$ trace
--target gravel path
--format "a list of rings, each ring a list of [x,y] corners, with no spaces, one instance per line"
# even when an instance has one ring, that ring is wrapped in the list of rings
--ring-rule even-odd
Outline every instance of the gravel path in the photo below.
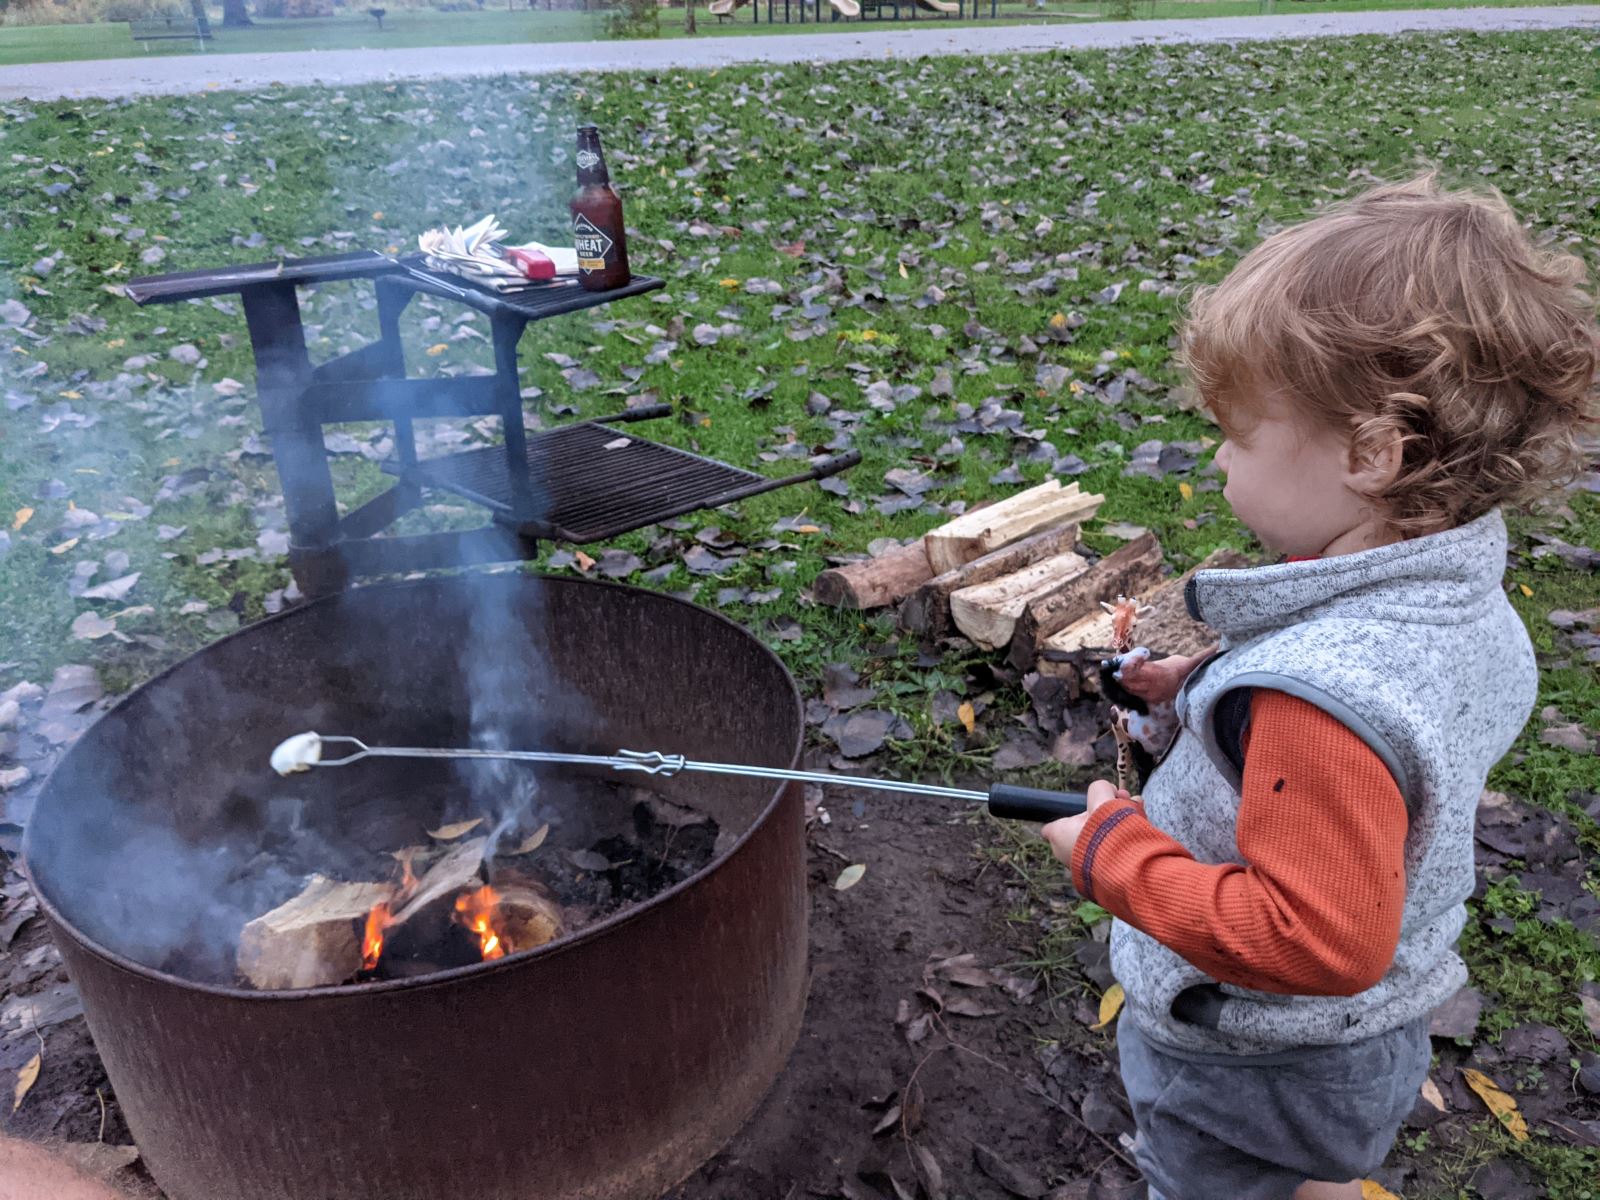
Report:
[[[914,28],[872,24],[859,32],[641,41],[181,56],[84,61],[0,67],[0,100],[153,95],[272,85],[346,85],[404,79],[636,69],[709,68],[752,62],[782,63],[956,54],[996,54],[1121,46],[1151,42],[1207,42],[1454,30],[1534,30],[1600,27],[1600,4],[1586,6],[1345,12],[1303,12],[1246,17],[973,27],[953,22],[925,22]]]

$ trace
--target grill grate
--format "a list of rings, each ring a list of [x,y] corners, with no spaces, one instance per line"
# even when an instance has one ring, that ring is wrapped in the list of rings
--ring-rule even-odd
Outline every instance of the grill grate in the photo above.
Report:
[[[599,541],[700,508],[716,507],[787,483],[636,437],[611,426],[586,421],[529,437],[527,457],[533,512],[514,512],[505,449],[498,446],[432,458],[403,473],[406,482],[452,492],[491,510],[499,521],[515,525],[523,535],[579,543]],[[400,475],[399,465],[390,461],[383,469]]]

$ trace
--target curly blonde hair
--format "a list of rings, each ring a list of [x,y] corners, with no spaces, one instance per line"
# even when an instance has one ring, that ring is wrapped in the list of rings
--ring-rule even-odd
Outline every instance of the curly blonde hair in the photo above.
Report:
[[[1594,421],[1600,335],[1582,261],[1572,254],[1537,248],[1499,193],[1445,190],[1432,172],[1406,182],[1378,187],[1261,242],[1220,284],[1197,290],[1181,335],[1181,361],[1203,400],[1229,435],[1248,434],[1250,397],[1277,392],[1314,423],[1350,436],[1353,455],[1361,456],[1398,438],[1403,451],[1399,476],[1375,500],[1396,533],[1408,537],[1465,523],[1501,505],[1526,502],[1572,478],[1584,464],[1578,441],[1583,425]]]

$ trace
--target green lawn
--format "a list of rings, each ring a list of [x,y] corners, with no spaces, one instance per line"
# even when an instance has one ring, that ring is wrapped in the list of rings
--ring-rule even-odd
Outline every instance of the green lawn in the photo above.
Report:
[[[666,292],[534,327],[521,347],[532,412],[546,421],[610,412],[648,391],[678,412],[641,433],[777,475],[822,446],[853,444],[866,456],[838,495],[807,485],[617,541],[643,564],[629,579],[717,604],[768,639],[813,693],[828,662],[853,664],[915,731],[881,762],[887,771],[982,772],[1030,710],[1023,689],[972,672],[994,656],[951,656],[929,667],[883,617],[815,608],[804,590],[831,557],[920,532],[946,518],[927,507],[902,512],[884,475],[897,467],[929,473],[935,506],[1009,493],[1079,455],[1082,486],[1108,495],[1104,519],[1085,534],[1102,551],[1118,544],[1107,522],[1151,527],[1180,569],[1220,545],[1249,546],[1204,468],[1160,478],[1125,473],[1134,447],[1150,440],[1209,443],[1215,430],[1177,403],[1170,345],[1183,287],[1218,278],[1263,232],[1367,183],[1436,162],[1457,179],[1498,185],[1533,224],[1587,253],[1600,239],[1600,104],[1591,35],[1577,32],[1339,40],[965,59],[291,90],[129,101],[6,105],[0,137],[0,545],[0,688],[89,661],[122,688],[275,605],[289,580],[274,533],[284,520],[275,475],[261,448],[243,319],[229,300],[139,310],[114,293],[132,274],[409,243],[428,224],[494,212],[519,236],[563,238],[574,125],[599,122],[626,200],[636,268],[668,277]],[[1511,879],[1482,899],[1464,941],[1479,985],[1499,997],[1485,1030],[1544,1020],[1592,1052],[1575,987],[1600,973],[1600,951],[1589,934],[1532,916],[1531,897]],[[1545,662],[1540,703],[1600,729],[1596,668],[1555,638],[1547,613],[1595,603],[1596,574],[1534,550],[1536,536],[1600,545],[1600,495],[1573,493],[1564,511],[1515,518],[1510,583]],[[1415,1198],[1454,1196],[1483,1156],[1518,1156],[1559,1200],[1577,1200],[1600,1171],[1600,1154],[1538,1136],[1525,1146],[1485,1124],[1471,1151],[1422,1151]],[[1592,862],[1600,831],[1568,798],[1600,787],[1600,759],[1539,742],[1537,721],[1491,783],[1568,816]],[[412,307],[409,358],[420,371],[459,372],[487,362],[484,328],[441,302]],[[350,285],[306,296],[314,358],[356,346],[375,326],[367,292]],[[385,485],[367,449],[378,431],[358,426],[333,465],[352,504]],[[693,573],[684,560],[698,530],[731,559],[719,577]],[[978,706],[974,735],[935,715],[946,690]],[[74,597],[92,566],[91,584],[140,573],[125,596]],[[974,419],[985,405],[1018,413],[1016,435]],[[466,519],[448,503],[416,518],[421,525]],[[1037,841],[1006,855],[1025,871]],[[1065,966],[1046,937],[1040,965]]]
[[[260,20],[250,29],[222,29],[219,13],[214,15],[214,37],[206,53],[257,53],[289,51],[567,42],[607,38],[603,15],[561,11],[495,11],[444,13],[428,9],[395,9],[386,17],[383,31],[363,10],[327,19]],[[148,51],[132,41],[126,24],[89,25],[0,26],[0,65],[168,54],[196,54],[191,42],[150,42]],[[1547,0],[1323,0],[1316,2],[1238,0],[1136,0],[1133,11],[1137,19],[1253,15],[1269,9],[1279,13],[1477,7],[1521,7]],[[793,25],[783,24],[781,0],[776,6],[777,24],[768,25],[763,2],[760,23],[754,22],[752,8],[746,7],[724,23],[704,12],[704,0],[697,0],[698,37],[764,34],[772,32],[859,32],[858,22],[830,20],[831,12],[823,3],[824,22],[800,24],[799,0],[792,4]],[[1117,11],[1113,0],[1050,0],[1045,9],[1008,0],[999,7],[1000,21],[988,20],[989,4],[982,4],[979,20],[964,24],[1016,24],[1018,19],[1062,21],[1101,19]],[[684,13],[679,8],[661,12],[661,35],[682,38]],[[902,7],[906,22],[947,19],[915,8],[906,0]],[[894,28],[896,21],[865,21],[868,26]],[[1579,3],[1583,0],[1549,0],[1554,3]]]

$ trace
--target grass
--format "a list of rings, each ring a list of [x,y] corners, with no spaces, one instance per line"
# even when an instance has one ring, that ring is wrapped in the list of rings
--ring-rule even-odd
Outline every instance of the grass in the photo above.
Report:
[[[1220,545],[1250,546],[1202,472],[1161,480],[1122,474],[1133,447],[1146,440],[1203,441],[1214,431],[1174,403],[1170,346],[1182,288],[1217,278],[1266,230],[1365,183],[1435,162],[1457,178],[1495,182],[1536,226],[1582,250],[1600,238],[1597,92],[1591,38],[1578,32],[1390,38],[779,68],[204,94],[186,99],[8,105],[0,110],[0,295],[31,310],[25,334],[0,322],[0,612],[0,687],[90,661],[122,688],[267,609],[289,580],[281,558],[257,540],[283,523],[275,473],[247,438],[259,432],[244,325],[230,300],[139,310],[114,293],[132,274],[407,243],[427,225],[493,211],[520,236],[562,239],[574,125],[599,122],[625,193],[636,268],[667,276],[666,292],[534,327],[522,343],[523,385],[543,389],[530,411],[549,422],[612,411],[647,391],[675,408],[648,436],[776,474],[792,471],[787,445],[816,449],[840,437],[839,412],[864,456],[843,497],[803,487],[617,541],[665,573],[650,584],[718,603],[770,642],[810,690],[828,662],[851,663],[917,735],[892,746],[884,770],[974,776],[1028,711],[1025,695],[983,673],[990,655],[931,662],[895,638],[887,618],[811,607],[803,590],[832,557],[942,521],[938,511],[879,512],[886,470],[913,464],[933,474],[936,504],[987,498],[1048,474],[1031,438],[948,431],[959,406],[996,399],[1055,449],[1087,460],[1083,486],[1108,494],[1107,519],[1151,527],[1180,568]],[[1480,986],[1502,999],[1486,1030],[1546,1020],[1589,1049],[1572,993],[1600,967],[1594,940],[1567,925],[1538,923],[1519,884],[1503,880],[1476,906],[1463,946]],[[1547,612],[1593,604],[1595,575],[1526,552],[1529,533],[1550,527],[1571,543],[1600,544],[1600,496],[1574,495],[1569,518],[1517,516],[1510,593],[1542,652],[1557,650]],[[992,851],[1031,883],[1018,921],[1050,920],[1033,955],[1059,994],[1083,988],[1069,951],[1101,915],[1067,897],[1039,841],[1013,833]],[[1600,833],[1569,797],[1600,786],[1595,764],[1527,733],[1490,784],[1571,815],[1588,850],[1600,850]],[[415,304],[406,336],[413,370],[451,374],[487,363],[483,329],[445,304]],[[375,325],[364,289],[343,285],[305,295],[307,331],[317,360],[359,344]],[[1600,692],[1592,665],[1547,666],[1539,702],[1600,728]],[[76,562],[106,562],[118,550],[142,576],[125,601],[77,600],[68,590]],[[1542,1142],[1518,1150],[1542,1172],[1551,1196],[1580,1200],[1592,1160]],[[720,579],[694,576],[679,561],[690,534],[713,524],[747,550]],[[350,504],[384,486],[376,465],[359,455],[339,455],[334,472]],[[1094,383],[1133,370],[1153,382],[1112,405],[1095,398]],[[944,691],[975,703],[975,735],[934,716]],[[116,620],[116,635],[83,642],[69,631],[86,611]],[[570,355],[601,382],[577,391],[547,354]],[[868,404],[872,384],[920,388],[885,412]],[[1040,364],[1067,368],[1069,383],[1053,395],[1036,382]],[[1068,343],[1050,339],[1055,313],[1084,316]],[[757,604],[717,599],[720,588],[778,590]],[[1437,1177],[1448,1182],[1475,1160],[1456,1149]],[[448,498],[419,523],[465,520]],[[207,361],[187,367],[165,352],[190,343]],[[697,344],[699,325],[726,327],[713,345]],[[811,533],[778,525],[803,513]],[[1483,1153],[1506,1151],[1489,1129]]]
[[[567,11],[489,10],[449,14],[428,9],[391,9],[382,29],[363,11],[325,18],[260,19],[249,29],[224,29],[217,14],[206,54],[260,53],[315,50],[387,49],[464,45],[546,44],[607,39],[604,14]],[[196,55],[193,42],[133,43],[125,23],[0,26],[0,65],[166,55]],[[1139,19],[1253,16],[1267,10],[1283,13],[1476,7],[1518,7],[1542,3],[1546,0],[1322,0],[1316,4],[1254,0],[1134,0],[1133,15]],[[748,5],[725,23],[704,12],[704,0],[697,0],[697,38],[808,32],[861,32],[861,28],[892,28],[946,17],[916,9],[905,0],[903,21],[834,21],[825,3],[823,21],[800,23],[800,0],[792,0],[792,24],[784,24],[782,0],[775,7],[776,24],[767,24],[764,2],[759,23]],[[987,3],[970,25],[1014,25],[1019,21],[1073,21],[1110,18],[1119,11],[1112,0],[1050,0],[1044,9],[1014,0],[999,5],[999,20],[989,20]],[[685,37],[681,7],[661,13],[661,35],[670,38]],[[1583,0],[1548,0],[1552,3],[1579,3]]]

